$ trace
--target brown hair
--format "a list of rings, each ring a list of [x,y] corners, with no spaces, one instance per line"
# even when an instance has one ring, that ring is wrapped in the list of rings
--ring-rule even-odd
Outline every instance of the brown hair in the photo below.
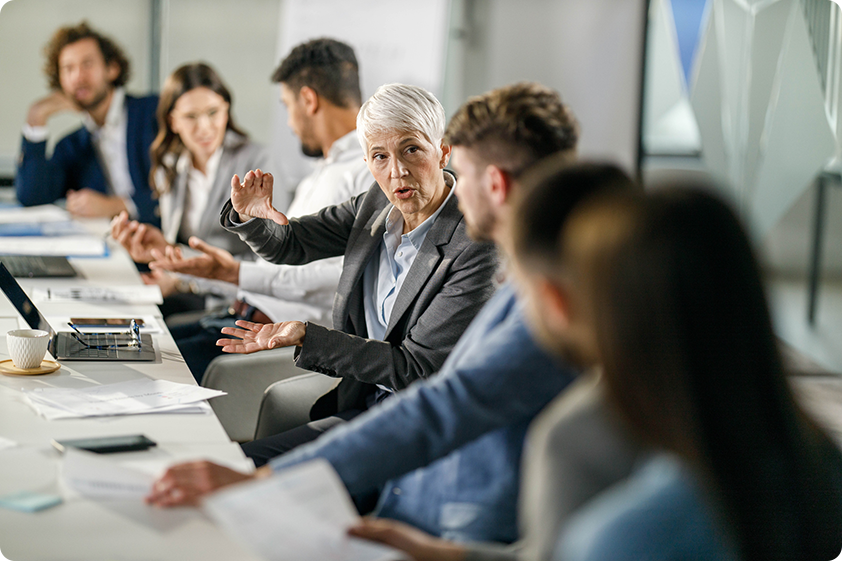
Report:
[[[50,41],[45,47],[44,52],[47,60],[44,67],[44,71],[48,79],[49,87],[55,90],[61,90],[59,71],[59,59],[61,52],[66,46],[84,39],[91,38],[97,41],[105,62],[106,66],[115,63],[119,66],[120,72],[111,85],[116,88],[125,85],[130,77],[130,63],[121,48],[109,38],[92,29],[85,20],[77,25],[64,27],[57,30],[53,35]]]
[[[540,84],[524,82],[502,87],[469,99],[452,117],[445,133],[444,143],[471,149],[483,161],[492,163],[516,177],[532,164],[554,153],[563,152],[571,156],[575,154],[579,133],[579,126],[571,110],[562,101],[558,93]]]
[[[610,399],[636,434],[648,445],[677,453],[694,467],[722,516],[723,527],[735,537],[742,559],[832,559],[842,546],[842,457],[828,437],[800,410],[787,383],[765,299],[759,266],[736,214],[712,193],[711,185],[684,186],[642,195],[591,201],[574,212],[561,234],[544,240],[544,247],[554,247],[552,262],[542,259],[558,278],[572,279],[574,293],[587,301]],[[549,189],[543,189],[518,208],[522,230],[531,231],[535,217],[549,214]],[[516,236],[515,248],[537,257],[524,243],[528,236]]]
[[[235,124],[232,111],[233,106],[230,92],[214,69],[204,62],[186,64],[175,70],[166,80],[162,89],[157,110],[158,132],[150,148],[151,158],[150,181],[159,195],[168,191],[176,175],[175,162],[168,162],[167,154],[179,155],[185,148],[179,136],[172,129],[168,118],[178,99],[186,93],[195,88],[204,87],[216,93],[229,104],[227,125],[226,129],[247,137],[246,133]],[[156,177],[158,168],[163,169],[165,176],[162,184],[158,184]]]

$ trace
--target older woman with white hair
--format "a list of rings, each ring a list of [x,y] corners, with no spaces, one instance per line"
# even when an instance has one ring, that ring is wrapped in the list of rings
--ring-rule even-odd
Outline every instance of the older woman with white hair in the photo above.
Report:
[[[445,131],[445,113],[437,98],[422,88],[399,84],[382,85],[362,107],[357,117],[357,129],[368,166],[376,182],[369,191],[341,204],[301,218],[289,219],[272,206],[273,175],[256,170],[232,179],[232,197],[221,213],[222,225],[242,238],[258,255],[271,262],[295,265],[344,254],[344,264],[334,303],[332,328],[298,320],[265,325],[238,320],[238,328],[223,328],[223,333],[236,337],[218,341],[226,352],[243,353],[294,345],[296,366],[343,379],[335,390],[320,399],[310,412],[313,422],[283,434],[244,445],[244,450],[258,465],[302,443],[313,439],[326,429],[352,417],[418,379],[437,373],[453,346],[493,291],[492,278],[498,262],[492,245],[471,241],[454,194],[455,176],[445,169],[452,149],[441,141]]]

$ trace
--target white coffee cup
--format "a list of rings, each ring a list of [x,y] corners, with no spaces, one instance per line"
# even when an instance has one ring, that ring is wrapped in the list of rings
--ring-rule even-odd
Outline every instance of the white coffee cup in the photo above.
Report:
[[[28,329],[8,331],[6,338],[8,351],[11,356],[14,366],[20,369],[33,369],[39,367],[46,354],[49,341],[49,335],[48,331]]]

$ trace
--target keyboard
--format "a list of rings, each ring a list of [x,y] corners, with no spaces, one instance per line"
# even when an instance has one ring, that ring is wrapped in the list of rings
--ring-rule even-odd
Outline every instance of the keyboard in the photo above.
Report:
[[[31,278],[36,277],[71,277],[76,276],[76,272],[65,257],[56,256],[10,255],[0,255],[0,263],[4,264],[11,274],[15,277]]]

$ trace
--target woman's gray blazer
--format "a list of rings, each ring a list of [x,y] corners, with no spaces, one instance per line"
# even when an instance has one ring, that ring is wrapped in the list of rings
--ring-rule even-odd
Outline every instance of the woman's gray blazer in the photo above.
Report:
[[[498,265],[494,245],[472,241],[469,237],[455,196],[449,199],[424,241],[396,300],[383,341],[368,339],[363,298],[363,273],[370,258],[379,250],[385,228],[385,220],[392,206],[376,182],[368,191],[340,205],[326,208],[316,214],[290,220],[289,226],[281,226],[269,220],[253,220],[236,226],[230,219],[233,208],[229,200],[222,212],[221,224],[239,235],[261,257],[273,263],[302,264],[328,257],[344,255],[344,264],[333,306],[333,330],[309,322],[303,344],[296,352],[296,366],[343,379],[336,390],[321,398],[311,412],[311,418],[318,419],[345,410],[364,407],[365,399],[378,384],[397,390],[403,389],[415,380],[428,377],[438,371],[459,338],[494,290],[492,279]]]

